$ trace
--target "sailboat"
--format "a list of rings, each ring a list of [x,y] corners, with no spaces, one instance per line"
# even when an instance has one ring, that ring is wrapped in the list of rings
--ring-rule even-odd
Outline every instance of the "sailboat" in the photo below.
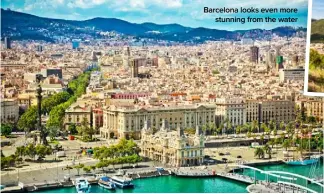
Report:
[[[303,157],[299,159],[295,160],[294,159],[290,160],[289,159],[285,161],[284,162],[288,165],[311,165],[316,163],[319,162],[320,156],[315,155],[313,156],[307,157]],[[310,148],[310,142],[311,134],[309,134],[309,150]],[[303,137],[302,135],[301,140],[302,141]],[[301,143],[302,146],[302,142]]]

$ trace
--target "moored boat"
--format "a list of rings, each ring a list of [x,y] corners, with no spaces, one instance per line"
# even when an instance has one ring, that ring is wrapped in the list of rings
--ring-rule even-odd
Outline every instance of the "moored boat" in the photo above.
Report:
[[[310,157],[308,158],[302,158],[298,160],[288,160],[284,162],[288,165],[311,165],[317,163],[319,161],[319,157]]]
[[[83,177],[82,177],[75,179],[75,186],[78,193],[89,193],[90,191],[90,187],[91,187],[87,179]]]
[[[111,182],[115,184],[117,187],[122,188],[133,188],[134,186],[134,185],[131,181],[133,180],[131,179],[126,177],[120,176],[115,176],[111,177]]]
[[[106,177],[101,177],[98,182],[99,186],[100,186],[106,189],[113,190],[116,188],[116,185],[112,182],[110,178],[105,176]]]

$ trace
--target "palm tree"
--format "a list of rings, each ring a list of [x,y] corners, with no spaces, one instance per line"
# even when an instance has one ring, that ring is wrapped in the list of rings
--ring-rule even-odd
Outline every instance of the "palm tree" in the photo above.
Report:
[[[285,142],[282,143],[282,147],[286,149],[286,151],[287,151],[291,144],[290,140],[287,139],[283,141]]]
[[[259,133],[258,122],[257,120],[253,120],[252,123],[252,124],[251,128],[253,133],[257,132],[258,131]]]
[[[213,132],[215,129],[215,124],[214,123],[210,123],[208,126],[208,127],[210,131],[212,135],[213,133]]]
[[[270,160],[271,158],[271,151],[272,151],[270,146],[266,144],[266,146],[265,144],[263,148],[266,154],[268,154]]]
[[[268,134],[269,130],[268,131],[268,127],[264,122],[263,124],[262,122],[261,127],[263,134],[265,133]]]
[[[285,125],[284,121],[281,121],[279,125],[279,130],[284,130]]]
[[[271,139],[266,143],[270,146],[271,146],[272,149],[275,144],[275,141],[272,139]]]
[[[242,126],[238,125],[237,127],[236,125],[236,134],[240,134],[242,129]]]
[[[204,134],[205,135],[206,135],[207,127],[206,125],[202,125],[202,130]]]
[[[259,148],[256,148],[254,152],[254,156],[258,156],[259,159],[264,158],[264,151],[261,147],[257,147]]]

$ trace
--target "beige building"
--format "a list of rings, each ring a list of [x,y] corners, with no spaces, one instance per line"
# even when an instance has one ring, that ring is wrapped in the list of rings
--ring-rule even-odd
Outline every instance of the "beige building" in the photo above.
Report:
[[[260,122],[267,123],[271,120],[277,121],[279,122],[283,121],[286,123],[295,120],[295,105],[294,101],[286,100],[247,100],[246,103],[246,122],[251,122],[255,120]]]
[[[304,81],[304,77],[305,71],[304,69],[300,69],[296,68],[298,69],[280,69],[279,72],[279,76],[280,82],[287,82],[289,80],[300,81]]]
[[[90,127],[91,121],[92,123],[91,112],[91,106],[86,104],[84,105],[82,105],[78,103],[73,103],[65,112],[65,119],[64,124],[66,129],[68,129],[69,125],[73,124],[78,125],[80,125],[84,119],[87,119]]]
[[[1,123],[13,123],[18,121],[19,115],[19,108],[18,101],[14,99],[1,99]]]
[[[108,108],[104,109],[103,118],[103,126],[100,130],[101,136],[107,138],[118,138],[123,137],[128,138],[131,136],[136,139],[139,139],[141,135],[141,130],[144,126],[144,122],[147,121],[151,123],[154,130],[159,129],[162,125],[162,121],[166,120],[169,124],[170,129],[174,129],[178,126],[185,129],[188,128],[195,128],[196,125],[201,126],[206,124],[210,124],[215,122],[215,112],[216,106],[211,104],[196,104],[198,105],[174,106],[161,107],[153,106],[148,107],[142,106],[120,106],[110,105]]]
[[[140,147],[141,147],[141,155],[143,156],[162,163],[167,165],[176,166],[174,167],[199,165],[203,163],[204,153],[204,136],[200,132],[198,126],[196,128],[196,135],[185,135],[180,127],[175,130],[171,131],[166,120],[163,120],[163,123],[159,131],[154,134],[147,121],[145,126],[143,129]]]
[[[313,116],[319,121],[322,121],[323,119],[323,101],[321,97],[307,97],[309,98],[302,99],[299,104],[299,107],[302,107],[303,113],[304,115],[308,117]]]
[[[216,107],[217,105],[216,112],[216,120],[219,125],[221,123],[228,119],[228,121],[232,123],[232,126],[242,125],[245,124],[246,118],[246,112],[245,103],[243,98],[217,98],[216,101]]]

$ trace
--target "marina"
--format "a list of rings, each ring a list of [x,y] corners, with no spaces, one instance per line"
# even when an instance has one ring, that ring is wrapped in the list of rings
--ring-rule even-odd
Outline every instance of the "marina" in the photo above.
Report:
[[[321,187],[315,183],[307,184],[301,179],[297,178],[295,179],[288,175],[266,176],[262,171],[270,172],[268,174],[275,174],[276,171],[287,173],[294,172],[301,176],[309,176],[312,166],[292,166],[285,164],[276,164],[274,165],[258,165],[249,169],[244,169],[236,167],[229,168],[230,172],[217,172],[210,169],[203,169],[198,167],[194,168],[186,168],[178,170],[174,169],[159,171],[146,171],[130,174],[132,173],[127,174],[128,179],[121,179],[120,175],[115,177],[115,181],[119,181],[119,186],[114,190],[108,189],[100,185],[100,178],[105,174],[98,174],[96,178],[85,177],[91,184],[90,193],[101,192],[168,192],[196,192],[224,192],[222,193],[234,192],[233,187],[236,192],[242,193],[247,192],[266,192],[273,193],[281,191],[287,191],[302,192],[307,191],[312,192],[321,192]],[[76,193],[75,180],[71,182],[66,182],[41,184],[25,185],[24,190],[20,190],[20,192],[40,192],[59,193],[63,192],[72,193]],[[160,185],[166,184],[170,186],[167,188],[156,188],[156,185]],[[17,191],[18,188],[12,187],[11,192]],[[9,188],[5,188],[2,192],[10,192]],[[319,162],[319,168],[323,168],[323,163]],[[254,173],[254,168],[260,169]],[[125,185],[130,183],[134,186]],[[286,179],[292,180],[288,183]],[[123,183],[126,187],[122,186]]]

